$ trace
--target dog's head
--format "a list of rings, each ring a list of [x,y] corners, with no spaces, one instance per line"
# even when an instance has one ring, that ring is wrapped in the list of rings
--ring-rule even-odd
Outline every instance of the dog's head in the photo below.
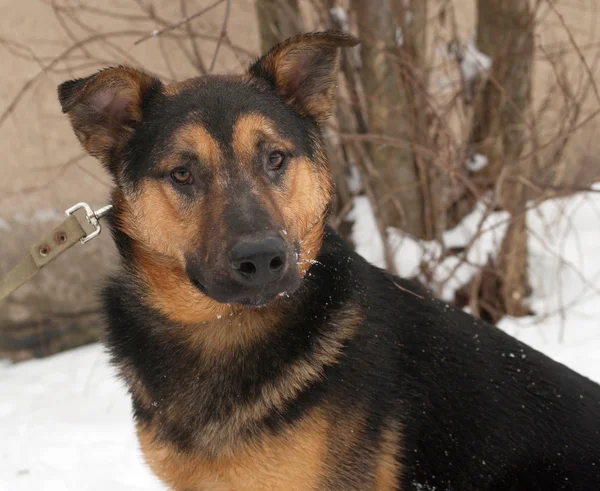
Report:
[[[319,249],[325,220],[325,213],[333,188],[319,127],[331,111],[340,47],[354,46],[359,41],[343,33],[333,31],[303,35],[283,42],[252,64],[247,73],[239,76],[206,76],[168,85],[140,71],[125,67],[109,68],[87,78],[64,82],[59,88],[59,100],[83,146],[107,168],[117,185],[114,200],[118,228],[130,238],[137,266],[151,287],[164,293],[162,303],[179,302],[189,310],[196,301],[217,310],[216,303],[233,303],[253,306],[266,304],[281,294],[294,292]]]

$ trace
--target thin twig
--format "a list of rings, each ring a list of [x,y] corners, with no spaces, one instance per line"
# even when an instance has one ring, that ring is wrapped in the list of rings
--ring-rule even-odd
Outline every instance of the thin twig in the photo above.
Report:
[[[220,48],[223,41],[227,35],[227,27],[229,20],[230,14],[231,0],[226,0],[226,6],[221,32],[214,51],[213,57],[211,61],[210,66],[208,71],[211,72],[213,71]]]
[[[590,80],[594,81],[595,79],[594,75],[577,43],[574,38],[570,28],[566,24],[564,17],[558,10],[554,4],[553,0],[547,0],[550,7],[558,17],[561,24],[564,28],[569,38],[570,42],[574,48],[587,73]],[[600,105],[600,92],[595,82],[592,82],[592,87],[597,101]]]
[[[201,55],[197,40],[197,38],[192,34],[194,34],[191,23],[189,22],[185,24],[186,32],[190,39],[190,42],[194,56],[196,68],[197,68],[201,75],[205,74],[207,70],[206,69],[202,55]],[[182,15],[186,16],[188,15],[187,8],[187,0],[180,0],[180,6]]]
[[[185,24],[213,9],[222,3],[227,0],[218,0],[212,4],[189,16],[176,23],[167,26],[161,29],[155,30],[149,34],[140,38],[134,42],[134,45],[137,45],[144,41],[153,37],[159,36],[166,32],[176,29]]]
[[[419,295],[418,294],[399,285],[394,281],[393,282],[393,283],[397,288],[418,298],[422,300],[426,299],[423,296]]]

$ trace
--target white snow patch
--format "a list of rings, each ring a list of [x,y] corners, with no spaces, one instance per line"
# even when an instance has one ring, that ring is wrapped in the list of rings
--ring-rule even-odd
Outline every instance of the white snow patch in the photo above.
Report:
[[[400,26],[397,26],[395,30],[395,44],[398,46],[402,46],[404,43],[404,39],[402,29]]]
[[[464,80],[469,82],[475,79],[479,73],[489,69],[492,64],[491,58],[478,50],[476,46],[476,39],[474,33],[468,40],[466,44],[463,48],[462,57],[460,64],[460,69]]]
[[[11,228],[8,222],[4,219],[0,217],[0,230],[2,230],[9,231]]]
[[[528,243],[529,251],[529,275],[533,292],[529,305],[537,315],[529,318],[504,318],[499,324],[500,328],[556,360],[593,379],[600,382],[600,256],[597,251],[600,240],[600,194],[591,192],[545,202],[527,213],[527,225],[530,231]]]
[[[476,153],[469,156],[466,161],[465,165],[468,170],[472,172],[479,172],[488,165],[488,160],[487,156],[477,153]]]
[[[349,189],[351,193],[356,194],[359,192],[362,186],[360,173],[358,169],[355,165],[349,165],[350,173],[347,179]]]
[[[478,202],[473,209],[455,228],[443,232],[443,241],[446,248],[456,248],[469,246],[465,259],[471,264],[484,265],[487,261],[490,255],[495,258],[498,249],[503,239],[509,224],[510,216],[508,212],[489,212],[489,206],[484,202]]]
[[[337,6],[330,9],[330,14],[335,21],[339,24],[341,29],[345,32],[349,32],[349,24],[347,12],[340,6]]]
[[[354,222],[351,237],[355,246],[355,250],[371,263],[381,268],[385,268],[385,258],[383,248],[383,243],[381,239],[370,202],[366,196],[357,196],[354,200],[353,208],[347,215],[347,219]]]
[[[398,25],[395,30],[395,43],[397,46],[401,46],[404,44],[404,40],[402,28]],[[408,9],[405,12],[404,21],[406,26],[408,26],[412,23],[413,19],[413,12]]]
[[[412,277],[418,275],[422,262],[433,264],[433,283],[429,285],[439,297],[446,301],[451,301],[457,289],[465,285],[490,258],[494,258],[506,231],[509,221],[509,214],[501,211],[487,214],[487,206],[483,203],[478,203],[470,214],[466,216],[460,224],[453,229],[443,232],[443,243],[445,248],[467,248],[463,257],[449,256],[439,262],[443,251],[442,244],[436,241],[420,241],[400,230],[392,228],[388,229],[388,239],[394,255],[394,265],[398,274],[404,277]],[[354,207],[348,219],[355,221],[351,237],[358,253],[379,267],[385,267],[385,256],[381,239],[369,200],[362,196],[355,199]]]
[[[441,248],[438,243],[434,242],[420,241],[398,229],[390,228],[388,231],[388,239],[391,247],[394,252],[394,265],[398,274],[403,277],[412,277],[418,275],[422,261],[427,258],[434,257],[439,257],[441,253]]]
[[[8,366],[0,365],[0,418],[1,423],[0,456],[0,489],[15,491],[74,491],[137,490],[152,491],[165,489],[146,467],[139,449],[134,430],[129,397],[109,364],[108,357],[100,345],[93,345],[43,359]]]

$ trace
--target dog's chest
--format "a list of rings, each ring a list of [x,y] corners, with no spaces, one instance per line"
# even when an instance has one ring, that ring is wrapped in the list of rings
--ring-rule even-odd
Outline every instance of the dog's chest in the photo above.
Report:
[[[326,473],[325,467],[327,446],[327,428],[323,419],[311,418],[293,429],[276,436],[265,436],[259,441],[244,445],[242,450],[213,458],[208,458],[200,453],[180,451],[170,444],[160,442],[151,428],[138,427],[138,436],[143,454],[152,471],[171,489],[178,491],[195,491],[280,490],[301,491],[322,489],[322,483]]]

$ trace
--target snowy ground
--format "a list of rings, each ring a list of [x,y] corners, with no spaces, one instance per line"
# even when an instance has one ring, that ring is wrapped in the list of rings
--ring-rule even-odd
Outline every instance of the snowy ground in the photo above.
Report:
[[[122,384],[117,381],[101,347],[93,345],[49,358],[12,366],[0,365],[0,490],[21,491],[52,491],[157,490],[164,489],[149,472],[143,462],[132,428],[129,402]],[[501,328],[577,371],[600,382],[600,194],[588,193],[571,198],[546,203],[528,214],[528,224],[533,232],[530,242],[530,272],[534,290],[531,305],[539,315],[528,320],[506,319],[501,322]],[[355,233],[359,251],[375,263],[382,262],[381,245],[374,237],[372,217],[360,201],[354,211],[359,223]],[[436,255],[436,244],[422,244],[395,234],[396,262],[401,273],[410,275],[423,254]],[[472,263],[479,263],[503,234],[503,215],[495,215],[486,220],[486,234],[474,246],[469,258]],[[477,218],[475,214],[443,239],[456,245],[469,236]],[[439,294],[446,296],[472,273],[472,267],[466,265],[458,270],[458,283],[446,285]],[[452,264],[444,264],[439,273],[441,280]]]
[[[535,210],[529,212],[527,219],[531,233],[529,241],[530,255],[530,278],[534,292],[530,305],[538,315],[528,319],[504,319],[500,322],[499,327],[549,356],[600,383],[600,192],[581,194],[572,198],[547,202]],[[600,186],[595,186],[596,191],[600,191]]]
[[[138,490],[151,491],[164,489],[145,466],[135,438],[130,413],[130,405],[124,388],[107,362],[108,358],[100,345],[92,345],[48,358],[0,368],[0,491],[119,491]]]

